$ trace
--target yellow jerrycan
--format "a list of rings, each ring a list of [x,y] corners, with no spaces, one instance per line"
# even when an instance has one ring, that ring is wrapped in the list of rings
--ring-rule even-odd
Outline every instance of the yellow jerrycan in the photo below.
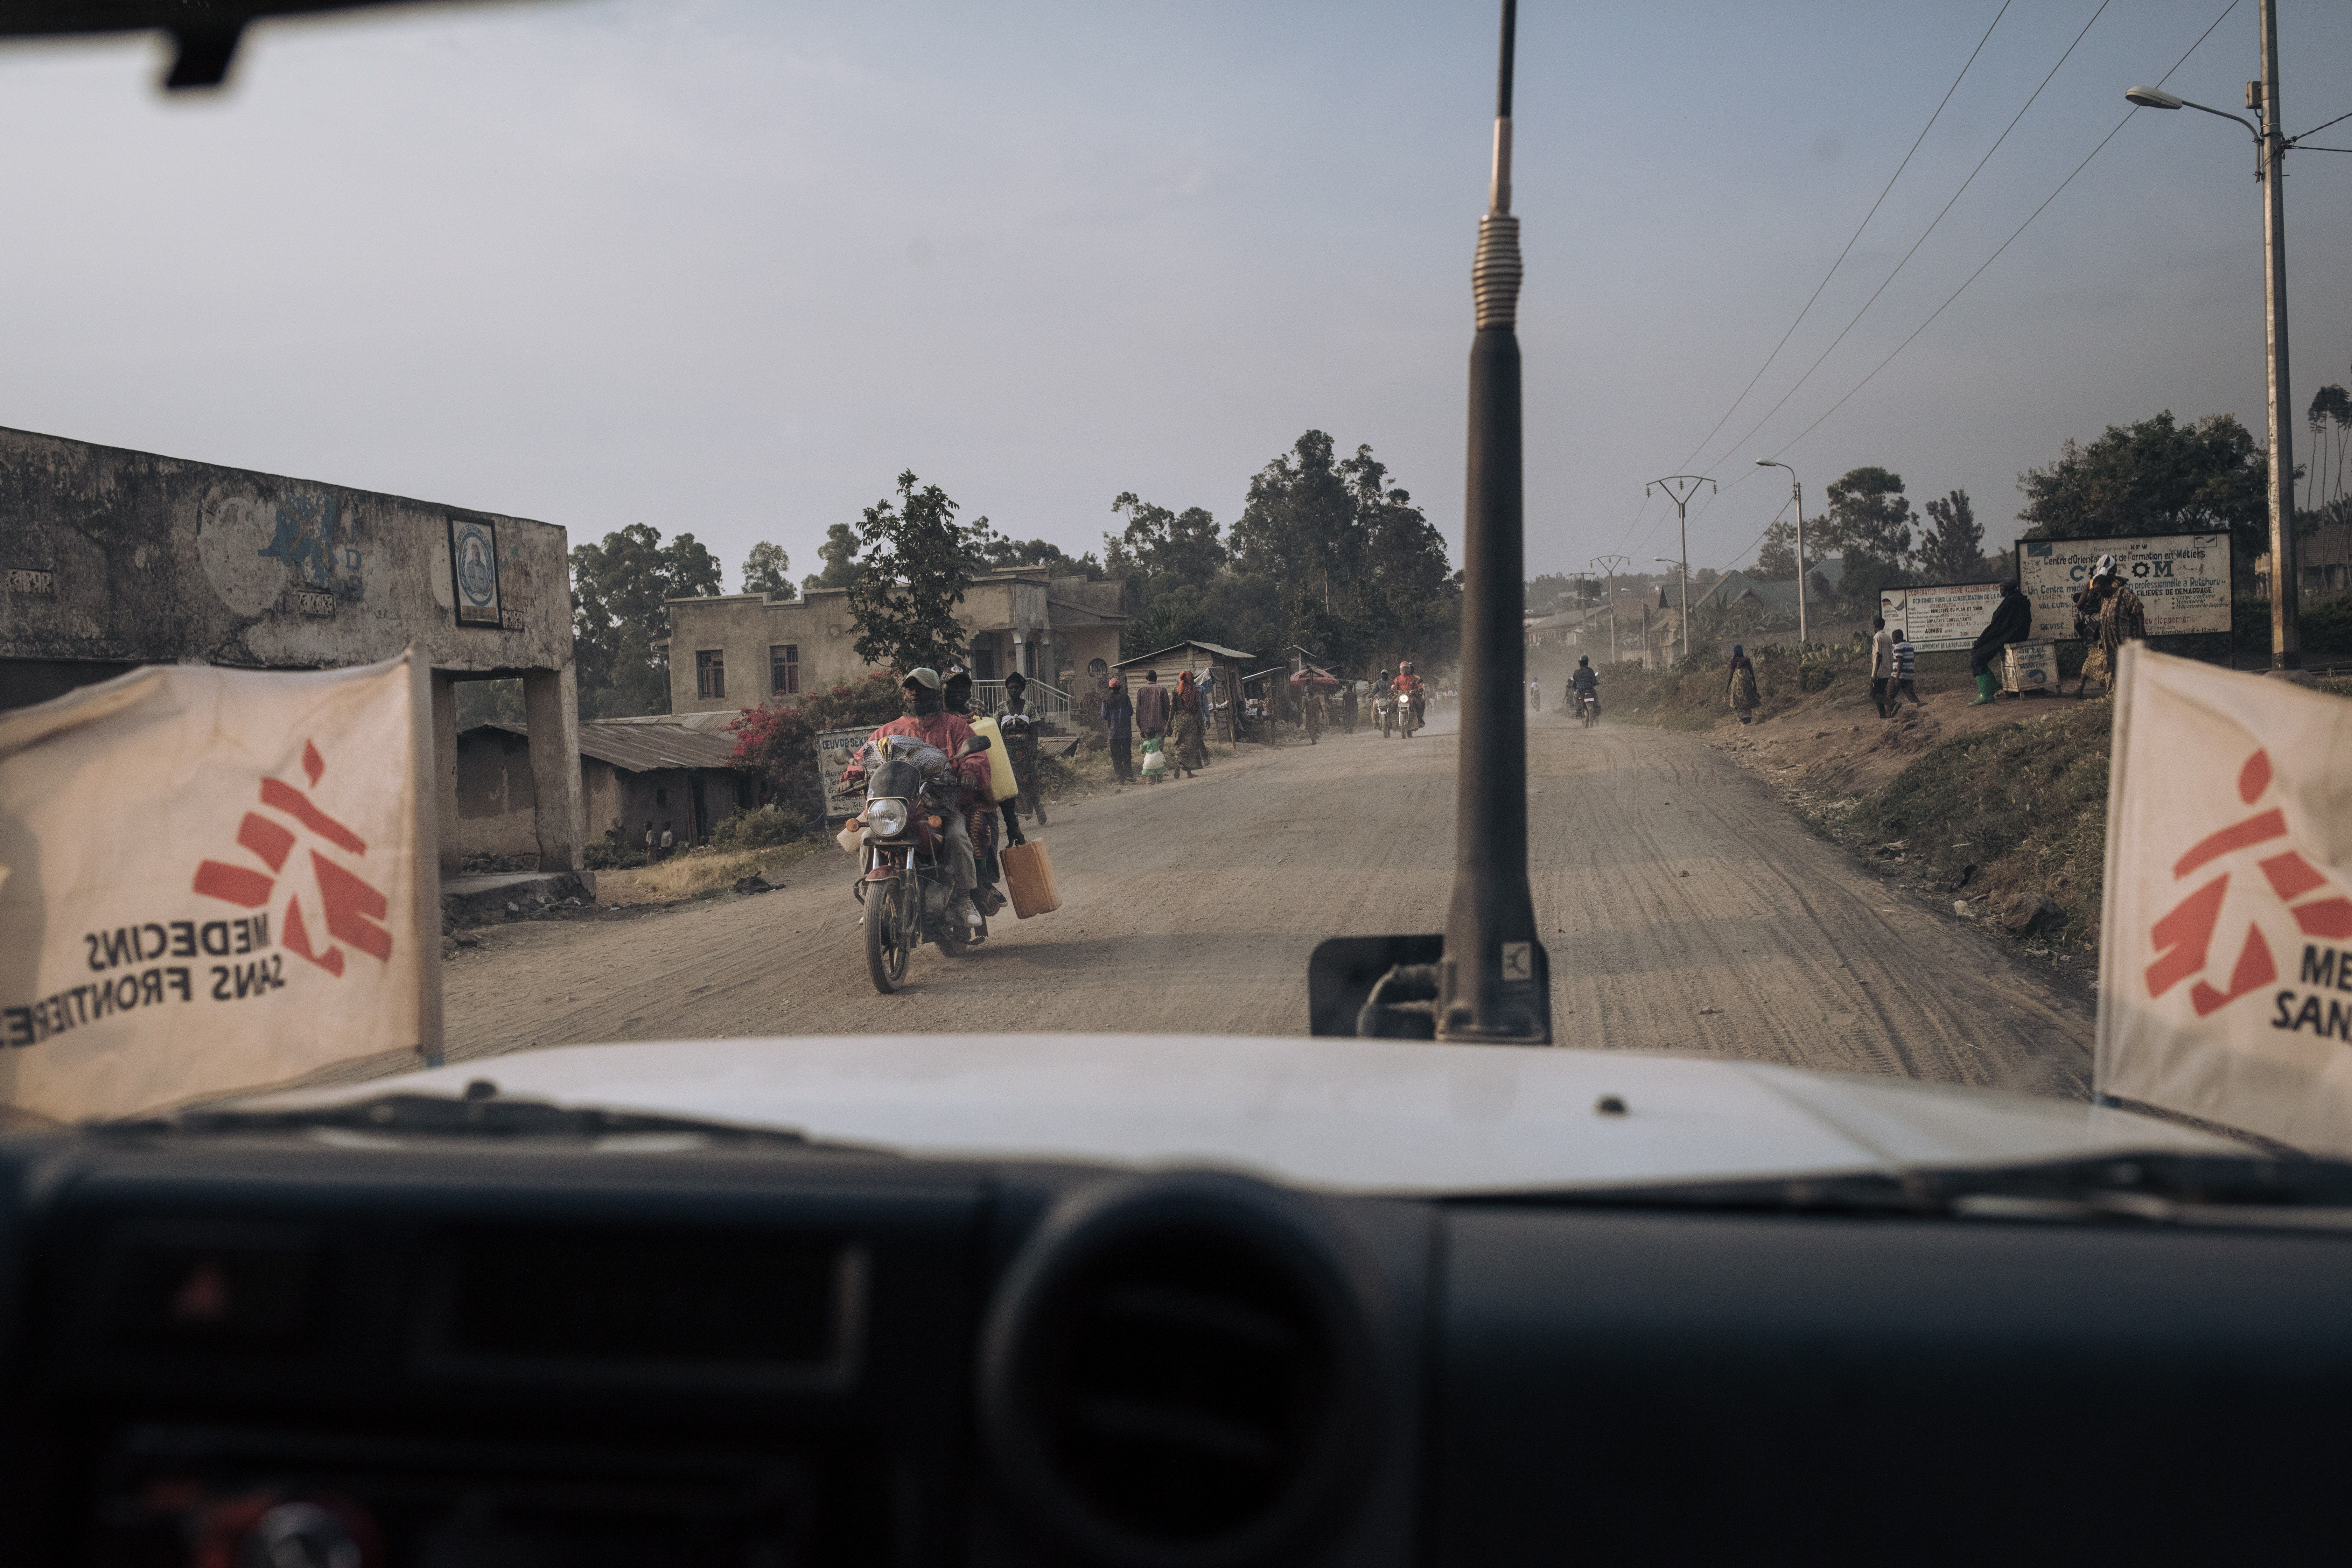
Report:
[[[1014,798],[1018,792],[1018,785],[1004,738],[995,717],[990,716],[972,719],[971,726],[976,734],[987,737],[991,743],[988,754],[991,764],[991,796],[999,803]]]

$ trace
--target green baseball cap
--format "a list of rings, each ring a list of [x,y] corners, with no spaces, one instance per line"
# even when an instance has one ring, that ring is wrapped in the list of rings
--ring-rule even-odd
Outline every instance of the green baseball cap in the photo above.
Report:
[[[934,690],[941,689],[942,683],[940,674],[934,669],[922,666],[908,672],[903,683],[919,684]]]

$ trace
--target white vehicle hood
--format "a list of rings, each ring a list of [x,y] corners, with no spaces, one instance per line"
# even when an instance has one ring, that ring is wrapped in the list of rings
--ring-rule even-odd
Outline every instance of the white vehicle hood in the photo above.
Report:
[[[523,1052],[362,1084],[271,1096],[249,1105],[331,1104],[391,1093],[462,1094],[469,1081],[489,1079],[503,1097],[701,1119],[922,1155],[1056,1160],[1134,1167],[1211,1164],[1323,1190],[1407,1194],[1487,1192],[2026,1163],[2125,1151],[2246,1153],[2244,1145],[2144,1116],[2067,1100],[1696,1057],[1589,1049],[1458,1047],[1376,1040],[1162,1036],[976,1035],[751,1038],[574,1047]],[[1622,1101],[1622,1115],[1596,1110],[1603,1096]]]

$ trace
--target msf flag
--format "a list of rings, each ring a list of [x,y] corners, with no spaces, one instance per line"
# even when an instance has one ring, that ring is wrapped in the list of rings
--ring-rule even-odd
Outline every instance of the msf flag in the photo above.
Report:
[[[132,1115],[195,1099],[284,1083],[334,1062],[398,1050],[438,1058],[440,1030],[437,885],[427,673],[415,652],[382,665],[316,673],[251,672],[188,666],[147,668],[0,718],[0,1101],[61,1121]]]
[[[2314,1152],[2352,1156],[2352,702],[2260,676],[2237,673],[2126,645],[2120,663],[2111,770],[2095,1078],[2097,1091],[2254,1131]]]

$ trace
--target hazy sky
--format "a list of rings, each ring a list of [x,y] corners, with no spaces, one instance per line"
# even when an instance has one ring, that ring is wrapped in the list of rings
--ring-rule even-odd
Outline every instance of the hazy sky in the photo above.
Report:
[[[1119,490],[1234,520],[1251,474],[1311,426],[1375,448],[1458,548],[1472,248],[1486,182],[1496,12],[1489,4],[841,5],[572,0],[261,26],[226,92],[166,100],[152,41],[21,45],[0,50],[0,137],[10,149],[0,424],[545,519],[582,541],[636,521],[705,539],[729,566],[763,537],[813,571],[815,543],[911,468],[1008,532],[1097,549]],[[1916,500],[1965,487],[1994,542],[2011,537],[2018,472],[2115,422],[2229,411],[2263,428],[2260,198],[2248,136],[2209,115],[2141,110],[1968,292],[1850,402],[1794,441],[1937,307],[2125,116],[2124,88],[2162,77],[2223,10],[2211,0],[2015,0],[1853,252],[1747,402],[1695,453],[1828,270],[2001,5],[1999,2],[1523,4],[1517,100],[1530,572],[1675,554],[1671,510],[1643,506],[1643,481],[1689,466],[1727,486],[1690,523],[1694,566],[1746,561],[1787,489],[1751,460],[1783,454],[1809,492],[1862,463],[1897,469]],[[2292,153],[2287,197],[2295,405],[2352,373],[2352,154]],[[2289,132],[2352,110],[2352,5],[2280,0]],[[2254,0],[2242,0],[2168,84],[2185,97],[2235,110],[2256,67]],[[1966,194],[1820,370],[1747,437],[1880,284],[2095,13],[2098,19]],[[2352,120],[2315,141],[2352,147]]]

